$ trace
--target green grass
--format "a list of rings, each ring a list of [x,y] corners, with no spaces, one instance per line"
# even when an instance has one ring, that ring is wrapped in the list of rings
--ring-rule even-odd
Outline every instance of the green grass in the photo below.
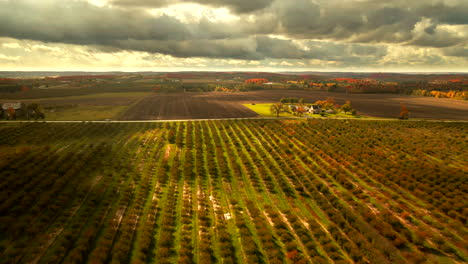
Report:
[[[270,110],[271,103],[264,103],[262,104],[242,104],[245,106],[254,111],[260,115],[264,117],[276,117],[276,115],[272,114]],[[290,113],[284,112],[279,114],[280,117],[294,117],[294,115]]]
[[[55,111],[57,112],[46,111],[46,120],[53,121],[79,121],[83,120],[90,121],[95,121],[109,119],[115,119],[129,107],[127,106],[75,106],[67,108],[63,108],[60,110]]]

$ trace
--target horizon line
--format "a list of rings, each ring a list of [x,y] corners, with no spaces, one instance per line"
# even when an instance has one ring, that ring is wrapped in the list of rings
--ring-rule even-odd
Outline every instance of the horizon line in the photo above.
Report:
[[[0,73],[25,72],[50,72],[65,73],[69,72],[96,73],[162,73],[185,72],[215,72],[224,73],[228,72],[249,73],[277,73],[281,74],[288,73],[385,73],[408,74],[468,74],[468,71],[353,71],[329,70],[331,71],[308,70],[281,70],[277,71],[259,70],[180,70],[176,71],[168,70],[0,70]]]

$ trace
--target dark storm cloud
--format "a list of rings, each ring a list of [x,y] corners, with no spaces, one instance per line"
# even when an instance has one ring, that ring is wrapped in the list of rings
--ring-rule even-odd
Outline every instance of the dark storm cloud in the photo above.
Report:
[[[402,43],[406,44],[438,47],[458,44],[463,39],[456,41],[453,32],[444,34],[449,40],[444,42],[435,38],[433,43],[428,39],[421,40],[416,38],[414,30],[417,25],[426,18],[434,22],[425,31],[430,34],[440,24],[459,25],[468,25],[468,2],[461,1],[452,7],[440,2],[433,4],[428,1],[413,1],[409,3],[401,1],[329,1],[318,4],[308,0],[298,0],[296,1],[276,1],[270,10],[277,15],[277,27],[269,26],[282,34],[296,38],[311,39],[330,39],[366,43]],[[266,19],[270,16],[265,13],[259,16],[259,23],[272,23]]]
[[[121,40],[109,43],[110,46],[119,48],[125,50],[133,50],[144,51],[154,53],[158,53],[169,54],[175,57],[180,57],[184,58],[189,57],[227,58],[251,60],[259,60],[269,58],[275,58],[280,59],[284,58],[291,59],[299,59],[312,57],[310,53],[293,44],[292,41],[262,37],[248,37],[250,38],[231,39],[209,40],[205,39],[201,40],[168,41],[148,40]],[[107,48],[103,47],[104,52]]]
[[[468,24],[468,3],[465,1],[461,1],[460,3],[454,6],[448,6],[440,2],[433,5],[423,5],[415,11],[421,16],[428,17],[435,19],[441,23],[457,25]]]
[[[277,3],[274,7],[274,11],[277,15],[278,21],[280,24],[281,28],[286,29],[287,32],[296,33],[314,31],[316,27],[320,20],[320,7],[310,1],[306,0],[299,0],[293,2],[295,3],[285,2]]]
[[[150,7],[154,8],[167,6],[171,4],[184,3],[195,3],[217,7],[226,7],[235,12],[236,13],[247,13],[259,10],[267,7],[275,0],[114,0],[110,2],[115,6],[136,7]]]
[[[277,59],[315,59],[327,61],[337,61],[351,63],[375,63],[388,53],[386,47],[357,44],[340,44],[329,42],[307,41],[300,45],[291,40],[287,40],[267,37],[248,37],[250,38],[231,39],[209,40],[159,41],[161,40],[120,40],[108,44],[110,45],[100,47],[101,51],[115,52],[115,48],[126,50],[133,50],[157,53],[169,54],[175,57],[185,58],[190,57],[197,57],[250,60]],[[112,47],[109,51],[107,47]]]
[[[418,46],[437,47],[437,48],[448,47],[456,45],[460,43],[467,42],[464,38],[453,35],[446,31],[434,31],[430,34],[425,31],[424,33],[418,36],[412,40],[409,44]]]
[[[306,45],[307,45],[310,58],[324,60],[329,60],[346,62],[350,62],[371,61],[375,62],[387,54],[387,48],[384,46],[377,46],[357,44],[346,44],[330,42],[313,41],[309,41]]]
[[[255,40],[249,39],[234,39],[224,40],[185,40],[181,41],[163,40],[119,40],[108,44],[112,47],[116,47],[125,50],[133,50],[154,53],[159,53],[171,55],[175,57],[185,58],[190,57],[224,58],[229,58],[253,60],[264,59],[263,55],[256,52],[256,45]]]
[[[120,39],[183,39],[192,37],[190,30],[177,19],[167,16],[163,16],[155,18],[148,15],[104,8],[100,8],[84,2],[75,1],[71,2],[52,2],[48,5],[37,4],[27,1],[0,2],[0,35],[13,38],[38,40],[48,42],[61,42],[79,44],[95,44]]]
[[[275,59],[312,59],[370,63],[385,56],[387,49],[380,44],[394,43],[404,45],[444,48],[445,54],[466,54],[458,49],[449,50],[448,47],[460,47],[466,45],[468,32],[467,24],[468,4],[461,1],[451,5],[440,2],[432,4],[427,1],[413,1],[405,5],[403,0],[386,1],[380,0],[373,1],[271,0],[202,0],[184,1],[114,0],[111,7],[107,5],[99,7],[83,1],[33,0],[0,1],[0,37],[94,46],[106,51],[115,50],[129,50],[168,54],[177,57],[201,57],[258,60],[270,58]],[[229,22],[214,22],[205,17],[195,22],[185,22],[168,15],[154,16],[141,8],[130,8],[147,6],[156,7],[183,2],[196,2],[201,4],[219,7],[224,6],[238,13],[240,19]],[[459,32],[447,29],[447,25],[459,28]],[[289,39],[271,37],[275,35],[285,36]],[[302,40],[301,44],[293,39]]]
[[[290,40],[277,39],[266,37],[256,37],[256,47],[257,45],[256,51],[266,57],[273,58],[282,58],[297,59],[310,58],[310,53],[300,48],[296,45]]]

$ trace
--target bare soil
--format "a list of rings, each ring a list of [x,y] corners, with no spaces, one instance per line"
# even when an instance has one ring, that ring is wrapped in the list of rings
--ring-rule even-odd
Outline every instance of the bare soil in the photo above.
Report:
[[[188,119],[232,118],[254,117],[258,115],[241,104],[248,103],[264,103],[277,102],[284,97],[304,98],[306,103],[312,103],[318,100],[322,100],[332,96],[339,105],[349,100],[354,108],[358,110],[358,114],[376,117],[382,117],[397,118],[400,112],[400,103],[405,104],[410,112],[410,118],[417,118],[451,120],[468,120],[468,101],[449,99],[411,96],[394,94],[359,94],[331,93],[317,91],[271,90],[256,91],[232,93],[215,92],[203,93],[187,93],[155,94],[142,100],[127,111],[120,119],[127,120],[144,120],[165,119],[169,120]]]
[[[213,92],[211,93],[181,93],[155,94],[142,100],[132,107],[127,110],[120,119],[125,120],[152,120],[161,119],[166,120],[189,119],[225,118],[256,117],[256,113],[240,104],[240,101],[226,93],[219,93]]]

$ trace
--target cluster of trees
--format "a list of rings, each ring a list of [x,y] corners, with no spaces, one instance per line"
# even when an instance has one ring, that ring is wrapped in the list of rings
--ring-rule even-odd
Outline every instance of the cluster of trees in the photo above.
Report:
[[[263,87],[262,86],[247,84],[249,85],[243,84],[237,84],[235,85],[227,85],[217,86],[215,89],[215,91],[222,92],[244,92],[250,90],[256,90],[263,89]]]
[[[444,91],[440,91],[432,90],[432,91],[421,89],[415,89],[417,90],[413,90],[411,94],[413,95],[422,96],[434,97],[439,98],[448,98],[453,99],[468,100],[468,91],[458,91],[454,90]]]
[[[336,110],[340,108],[340,105],[336,103],[334,98],[333,97],[329,97],[324,100],[320,100],[315,102],[315,104],[320,105],[322,109],[329,110]]]
[[[196,84],[172,83],[168,84],[162,84],[152,89],[154,90],[152,91],[165,93],[188,92],[210,92],[214,91],[221,92],[242,92],[254,90],[262,90],[267,88],[260,84],[253,83],[235,84],[225,84],[221,85],[211,84],[202,84],[204,83]]]
[[[36,103],[25,104],[23,103],[19,103],[19,108],[10,107],[6,108],[7,104],[1,105],[0,106],[0,119],[4,118],[5,119],[9,120],[24,119],[30,120],[31,119],[44,119],[45,117],[44,111],[40,105]]]
[[[305,104],[303,98],[281,98],[280,103],[275,103],[270,106],[270,112],[278,117],[283,112],[287,112],[292,113],[296,115],[301,116],[312,108],[313,109],[317,108],[316,112],[325,115],[328,113],[332,113],[342,112],[348,114],[356,115],[357,111],[353,108],[350,101],[346,101],[343,105],[336,104],[334,98],[330,97],[322,101],[322,100],[317,101],[313,104]]]
[[[329,97],[324,100],[320,100],[315,102],[315,104],[320,106],[322,108],[320,109],[335,111],[333,112],[338,112],[340,111],[346,113],[350,113],[354,115],[356,114],[356,110],[352,107],[351,102],[352,101],[347,101],[342,105],[340,105],[336,103],[334,98],[333,97]]]
[[[401,92],[403,88],[402,88],[400,84],[395,82],[381,82],[377,80],[369,79],[338,78],[335,78],[330,80],[309,82],[308,84],[304,86],[304,89],[311,90],[318,90],[330,92],[362,93],[396,93]]]
[[[319,106],[324,110],[329,110],[333,113],[334,112],[342,112],[346,114],[350,113],[348,114],[356,115],[357,111],[352,107],[351,102],[352,101],[347,101],[342,105],[340,105],[336,103],[334,98],[332,97],[328,97],[327,99],[323,100],[316,101],[314,104]]]
[[[468,88],[468,84],[466,80],[458,79],[452,80],[437,80],[429,81],[425,80],[411,81],[405,81],[400,83],[401,91],[403,93],[411,95],[424,96],[436,97],[437,96],[445,98],[463,99],[464,95],[465,95]]]
[[[26,104],[26,117],[28,120],[32,118],[37,120],[38,119],[44,119],[45,117],[44,112],[42,108],[39,104],[36,103]]]
[[[268,83],[268,80],[264,78],[257,78],[255,79],[248,79],[244,81],[246,85],[247,84],[253,84],[260,85],[266,83]]]

